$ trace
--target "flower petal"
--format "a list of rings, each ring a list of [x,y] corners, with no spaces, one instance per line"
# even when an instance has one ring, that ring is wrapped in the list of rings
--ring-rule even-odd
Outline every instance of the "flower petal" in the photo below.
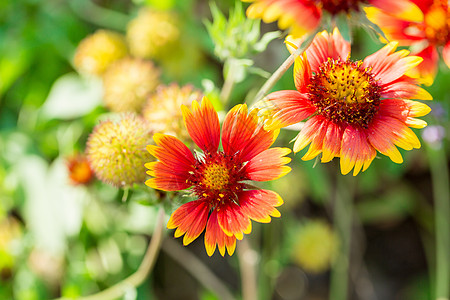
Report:
[[[202,232],[205,229],[208,217],[209,209],[209,204],[205,201],[200,200],[196,200],[184,204],[172,213],[167,225],[167,228],[172,229],[177,228],[174,235],[177,238],[185,234],[183,240],[183,244],[187,245],[197,238]]]
[[[376,79],[380,81],[381,85],[385,85],[390,83],[399,78],[423,61],[422,57],[414,56],[408,56],[409,51],[405,50],[394,52],[398,44],[397,42],[391,42],[373,54],[366,57],[364,60],[362,67],[364,68],[371,69],[371,72]]]
[[[201,107],[196,100],[192,102],[192,112],[184,105],[182,105],[182,110],[184,122],[188,132],[194,142],[205,152],[216,152],[220,142],[220,125],[217,113],[209,100],[205,97],[202,98]]]
[[[322,155],[321,162],[324,163],[331,161],[335,157],[339,157],[341,150],[341,143],[344,130],[342,127],[330,121],[328,124],[326,133],[323,141],[322,150]]]
[[[230,236],[234,236],[240,240],[243,238],[243,234],[249,234],[251,231],[251,223],[249,217],[243,213],[241,207],[237,204],[231,201],[228,203],[226,203],[217,208],[217,216],[220,227],[226,235]]]
[[[387,12],[388,13],[400,18],[401,19],[410,21],[415,22],[423,22],[423,14],[419,7],[410,1],[406,0],[394,0],[396,1],[388,0],[370,0],[369,2],[373,5]]]
[[[315,136],[316,132],[320,129],[325,119],[324,117],[320,115],[316,115],[308,120],[304,125],[303,127],[295,139],[295,141],[293,149],[294,153],[301,151],[304,148],[312,141]]]
[[[173,136],[156,133],[153,137],[154,140],[157,145],[148,145],[147,150],[160,161],[156,163],[147,163],[146,166],[149,169],[148,174],[155,177],[146,181],[146,185],[150,186],[150,187],[167,191],[183,190],[191,186],[185,182],[189,176],[189,172],[192,171],[195,163],[195,158],[188,148],[179,140]]]
[[[220,254],[223,256],[225,255],[225,249],[227,249],[228,254],[231,256],[234,252],[236,245],[236,238],[233,236],[227,236],[223,231],[220,226],[218,222],[217,216],[217,212],[215,209],[211,214],[207,223],[206,228],[204,243],[205,243],[205,248],[209,256],[212,256],[216,248],[216,244],[218,246]]]
[[[238,160],[242,162],[246,162],[259,153],[269,148],[273,143],[278,135],[279,131],[268,131],[264,130],[262,122],[258,122],[257,110],[252,110],[249,114],[245,104],[241,105],[237,105],[230,110],[223,123],[222,134],[222,144],[225,154],[230,155],[236,155]]]
[[[340,162],[341,170],[342,174],[344,175],[350,172],[354,167],[353,176],[356,176],[360,170],[365,171],[369,166],[375,157],[376,153],[375,149],[371,146],[367,139],[367,135],[364,129],[354,127],[349,125],[344,131],[341,146]]]
[[[275,208],[283,204],[283,200],[276,192],[268,190],[258,189],[260,190],[254,190],[244,191],[239,194],[239,201],[242,212],[251,219],[258,222],[264,223],[268,223],[271,221],[271,217],[281,217],[279,211]]]
[[[442,53],[443,59],[449,69],[450,67],[450,41],[448,41],[444,47]]]
[[[272,130],[285,127],[299,122],[312,115],[317,109],[311,104],[306,95],[292,90],[285,90],[274,92],[268,95],[265,102],[268,107],[268,109],[273,111],[272,119],[270,120],[264,125],[266,130]]]
[[[310,79],[312,75],[310,66],[307,59],[306,53],[305,52],[297,57],[296,57],[294,65],[294,72],[293,70],[294,77],[294,81],[296,89],[300,92],[303,93],[307,92],[307,87],[310,82]]]
[[[245,166],[245,172],[247,173],[248,179],[258,181],[265,181],[274,180],[279,178],[285,175],[290,172],[291,168],[284,165],[290,162],[291,160],[289,157],[283,157],[291,152],[291,150],[287,148],[271,148],[266,150],[265,150],[260,153],[252,158]]]
[[[398,98],[409,99],[428,100],[432,100],[432,96],[425,90],[416,84],[418,83],[416,79],[413,79],[407,76],[403,76],[398,79],[382,87],[381,96],[384,98]]]

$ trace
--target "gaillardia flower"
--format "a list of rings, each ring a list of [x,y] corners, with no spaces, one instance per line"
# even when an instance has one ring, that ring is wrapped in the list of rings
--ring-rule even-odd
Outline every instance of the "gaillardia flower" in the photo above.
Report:
[[[143,105],[152,92],[154,92],[159,83],[160,72],[151,61],[135,58],[128,57],[117,61],[110,66],[103,75],[103,83],[104,95],[103,100],[107,108],[115,112],[140,112]]]
[[[81,41],[76,50],[74,57],[74,64],[78,71],[92,75],[101,75],[111,63],[127,55],[128,51],[124,36],[116,32],[105,30],[97,30],[96,32],[88,36]]]
[[[290,160],[286,155],[291,151],[286,148],[269,148],[277,137],[279,130],[266,131],[258,120],[255,110],[248,113],[246,105],[237,105],[226,115],[221,131],[217,113],[208,99],[204,97],[200,106],[196,100],[192,104],[192,113],[186,106],[182,106],[184,121],[188,132],[194,142],[204,152],[194,154],[178,139],[170,135],[154,134],[155,145],[148,145],[147,150],[160,161],[147,163],[148,174],[153,177],[145,183],[152,188],[168,191],[174,191],[188,189],[196,199],[180,206],[171,216],[167,226],[170,230],[176,228],[175,237],[184,235],[183,244],[187,245],[197,238],[206,229],[204,244],[209,257],[213,254],[217,246],[222,256],[227,252],[232,256],[236,245],[236,239],[242,239],[244,234],[251,233],[251,220],[264,223],[270,222],[271,217],[279,217],[280,213],[275,207],[280,206],[283,202],[280,196],[275,192],[250,186],[248,181],[267,181],[276,179],[288,173],[291,169],[286,165]],[[223,150],[218,150],[221,141]]]
[[[132,113],[125,113],[120,116],[119,120],[115,121],[108,120],[102,122],[96,126],[87,141],[86,154],[90,164],[96,175],[101,181],[105,182],[117,187],[127,187],[131,186],[135,183],[139,184],[145,182],[145,170],[144,163],[151,159],[151,155],[146,151],[146,147],[151,141],[151,137],[153,133],[148,123],[142,118]]]
[[[161,84],[155,93],[147,99],[142,112],[143,117],[152,125],[154,132],[173,135],[177,137],[182,141],[187,141],[188,137],[188,134],[184,126],[182,114],[180,109],[181,105],[185,105],[189,107],[193,101],[202,97],[202,93],[191,85],[185,85],[181,87],[177,84],[173,83],[167,86]]]
[[[335,157],[340,157],[341,172],[347,175],[354,167],[353,176],[367,169],[376,155],[377,150],[398,164],[404,161],[396,146],[409,150],[420,147],[420,141],[409,127],[424,128],[427,122],[414,118],[426,115],[430,110],[429,106],[408,99],[432,100],[430,94],[417,85],[417,80],[405,74],[423,60],[418,56],[408,56],[408,50],[395,51],[397,44],[392,42],[362,61],[350,61],[350,44],[343,39],[337,29],[331,35],[325,31],[318,34],[304,54],[296,59],[294,67],[294,81],[297,90],[286,90],[274,92],[268,95],[264,103],[275,113],[266,123],[265,128],[271,130],[298,123],[309,117],[295,140],[294,153],[299,151],[311,144],[307,152],[302,159],[309,160],[322,153],[321,162],[329,162]]]
[[[397,41],[403,46],[411,46],[411,50],[413,54],[421,57],[425,60],[418,66],[417,70],[420,76],[424,78],[424,83],[428,85],[432,84],[437,71],[439,59],[438,50],[442,50],[443,60],[450,69],[450,7],[447,0],[412,0],[420,9],[420,15],[423,16],[422,21],[416,21],[406,20],[400,16],[391,15],[385,12],[373,8],[367,9],[368,17],[379,25],[383,30],[388,38]]]
[[[298,37],[308,32],[314,31],[321,23],[323,15],[327,14],[333,17],[339,14],[359,13],[363,13],[362,7],[366,5],[372,5],[393,14],[402,16],[409,20],[418,20],[416,16],[420,15],[416,6],[407,0],[398,0],[394,1],[388,0],[343,0],[339,1],[333,0],[241,0],[245,2],[252,2],[247,11],[247,15],[251,18],[261,18],[264,22],[269,23],[278,20],[278,25],[280,29],[284,29],[291,28],[291,34]]]

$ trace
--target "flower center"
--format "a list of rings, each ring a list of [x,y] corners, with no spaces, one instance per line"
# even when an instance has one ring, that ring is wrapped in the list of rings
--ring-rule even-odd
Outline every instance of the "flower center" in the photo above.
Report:
[[[450,14],[444,6],[440,5],[434,5],[427,13],[425,16],[425,28],[423,29],[427,38],[432,44],[437,45],[445,45],[450,38]]]
[[[328,11],[331,15],[335,15],[341,12],[345,12],[347,13],[352,10],[355,11],[359,11],[360,9],[359,4],[365,2],[367,2],[363,0],[322,0],[318,1],[322,6],[323,10],[324,10]]]
[[[206,166],[203,172],[203,177],[202,181],[206,188],[213,190],[221,190],[228,185],[230,177],[228,169],[222,164],[213,163]]]
[[[310,99],[317,109],[318,113],[324,116],[335,123],[344,123],[361,126],[367,128],[378,109],[380,100],[379,87],[369,71],[361,68],[362,61],[355,62],[348,60],[347,61],[335,60],[329,58],[328,61],[321,65],[318,72],[314,74],[308,87],[308,91],[310,95]]]
[[[214,206],[220,203],[225,203],[228,201],[237,201],[236,193],[241,192],[245,185],[239,181],[247,180],[245,173],[242,169],[243,164],[239,162],[232,156],[228,156],[221,152],[217,153],[207,154],[204,157],[198,158],[195,166],[195,170],[191,173],[191,177],[187,180],[192,186],[193,192],[199,197],[208,200]]]

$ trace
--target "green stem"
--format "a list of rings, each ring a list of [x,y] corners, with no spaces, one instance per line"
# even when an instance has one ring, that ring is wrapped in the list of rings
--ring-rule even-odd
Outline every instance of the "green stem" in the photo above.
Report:
[[[444,146],[442,145],[439,147],[427,147],[432,180],[433,195],[435,212],[435,226],[436,248],[436,300],[448,300],[450,292],[450,205],[449,176],[449,171],[447,165],[447,159]]]
[[[122,297],[130,288],[134,288],[142,284],[149,274],[153,267],[159,252],[163,238],[164,224],[164,210],[161,206],[158,213],[155,229],[151,240],[142,262],[137,271],[125,279],[106,289],[98,293],[89,296],[77,298],[79,300],[107,300],[116,299]],[[66,298],[60,298],[57,300],[69,300]]]
[[[271,89],[282,76],[289,68],[294,62],[296,57],[300,55],[309,47],[318,31],[317,31],[312,34],[308,35],[306,39],[303,42],[282,64],[271,76],[264,84],[257,93],[252,102],[253,104],[262,99]]]
[[[227,104],[231,95],[231,93],[235,83],[235,75],[234,77],[235,71],[235,63],[233,62],[233,58],[227,60],[226,64],[228,64],[230,69],[229,70],[226,77],[220,94],[220,98],[224,106],[224,108]]]
[[[348,289],[351,241],[353,217],[353,194],[348,182],[345,180],[355,180],[351,177],[345,177],[339,174],[338,176],[334,208],[334,224],[338,234],[340,243],[339,252],[332,267],[331,274],[330,292],[329,299],[332,300],[348,300]]]

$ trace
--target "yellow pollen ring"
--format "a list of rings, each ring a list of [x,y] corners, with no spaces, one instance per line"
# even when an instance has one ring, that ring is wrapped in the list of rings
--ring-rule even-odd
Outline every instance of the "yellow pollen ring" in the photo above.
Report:
[[[202,183],[208,188],[212,190],[222,190],[229,182],[230,177],[228,169],[221,164],[212,164],[205,167],[203,172],[203,176]],[[224,196],[223,194],[219,194],[220,198]]]

